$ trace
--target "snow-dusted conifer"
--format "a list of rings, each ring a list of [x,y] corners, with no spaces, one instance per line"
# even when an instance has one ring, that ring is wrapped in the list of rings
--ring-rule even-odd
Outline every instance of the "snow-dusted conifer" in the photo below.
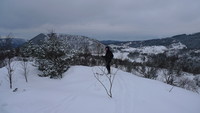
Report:
[[[48,38],[46,42],[43,42],[45,43],[41,45],[38,51],[39,55],[38,57],[39,59],[37,60],[39,65],[39,70],[43,71],[41,72],[43,73],[39,76],[50,76],[50,78],[62,78],[62,73],[63,73],[69,68],[68,63],[65,58],[67,57],[66,52],[66,48],[62,45],[61,41],[56,33],[52,32],[51,31],[48,35]]]

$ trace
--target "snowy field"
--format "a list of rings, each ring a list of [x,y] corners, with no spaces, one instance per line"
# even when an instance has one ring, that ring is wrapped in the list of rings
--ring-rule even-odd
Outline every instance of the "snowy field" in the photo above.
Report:
[[[115,77],[113,89],[113,98],[109,97],[102,86],[95,78],[92,70],[97,67],[74,66],[69,69],[64,75],[64,79],[55,79],[43,78],[36,76],[39,72],[36,67],[33,67],[30,62],[29,66],[28,83],[26,83],[23,74],[20,63],[15,61],[14,65],[13,86],[14,87],[11,91],[9,88],[9,84],[7,75],[6,68],[0,68],[0,113],[200,113],[200,95],[180,88],[174,87],[170,93],[171,86],[158,81],[141,78],[129,73],[124,72],[119,70]],[[19,88],[16,92],[12,92],[14,88]],[[102,78],[102,82],[106,82],[106,79]],[[114,72],[117,70],[112,67],[112,71]]]

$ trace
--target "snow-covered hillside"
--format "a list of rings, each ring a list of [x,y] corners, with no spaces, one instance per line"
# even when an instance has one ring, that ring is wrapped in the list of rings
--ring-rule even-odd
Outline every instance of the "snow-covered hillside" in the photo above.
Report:
[[[93,54],[98,54],[103,52],[105,47],[105,45],[101,44],[99,41],[88,37],[76,35],[59,34],[57,34],[58,39],[61,43],[60,45],[67,47],[72,51],[79,52],[81,53],[86,51],[86,50]],[[31,46],[29,45],[34,44],[37,48],[37,45],[44,44],[42,43],[47,42],[50,37],[46,34],[45,34],[42,33],[38,35],[33,38],[29,41],[30,44],[25,46]]]
[[[136,51],[141,53],[152,54],[156,54],[165,52],[167,49],[165,46],[146,46],[148,47],[135,48],[121,49],[124,51],[131,52],[135,52]]]
[[[163,46],[152,46],[137,48],[127,47],[125,46],[121,47],[123,46],[119,46],[111,45],[111,48],[114,48],[114,57],[118,59],[129,59],[130,61],[139,62],[145,62],[141,59],[143,59],[143,56],[135,58],[134,59],[129,57],[128,55],[131,53],[138,52],[136,53],[145,54],[156,54],[163,53],[168,50],[167,47]],[[117,50],[115,49],[118,48],[122,48],[124,49]]]
[[[135,53],[136,52],[142,54],[152,55],[153,54],[155,55],[166,52],[170,53],[174,53],[179,50],[181,49],[188,48],[185,45],[179,42],[178,43],[174,43],[168,46],[145,46],[136,48],[130,47],[126,44],[122,46],[119,46],[111,44],[110,47],[113,48],[114,52],[114,54],[115,58],[122,59],[129,59],[130,61],[139,62],[143,62],[143,60],[142,60],[144,56],[139,57],[135,58],[134,59],[129,57],[128,55],[131,53]]]
[[[175,87],[170,93],[171,86],[158,81],[141,78],[136,76],[132,74],[121,71],[117,72],[113,86],[113,98],[109,98],[104,89],[101,85],[95,78],[92,71],[96,67],[75,66],[71,67],[64,75],[64,79],[55,79],[43,78],[36,76],[39,72],[36,68],[31,65],[31,62],[29,65],[28,83],[26,83],[24,78],[22,69],[20,67],[20,63],[16,61],[14,66],[13,84],[14,88],[13,89],[17,88],[19,89],[15,92],[9,89],[9,85],[5,67],[0,69],[0,113],[200,113],[200,95],[180,88]],[[112,68],[114,73],[116,69]]]

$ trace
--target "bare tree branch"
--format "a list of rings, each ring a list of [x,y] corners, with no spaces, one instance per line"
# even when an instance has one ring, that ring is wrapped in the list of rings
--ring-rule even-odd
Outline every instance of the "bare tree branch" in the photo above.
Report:
[[[115,77],[117,73],[117,71],[120,69],[116,69],[118,70],[112,74],[106,74],[105,69],[104,69],[100,67],[98,67],[98,70],[102,71],[100,72],[102,73],[95,72],[93,68],[93,71],[92,69],[94,76],[103,87],[105,90],[107,94],[111,99],[112,97],[112,89]],[[108,80],[109,84],[108,89],[106,86],[100,79],[99,77],[103,77],[105,75]]]

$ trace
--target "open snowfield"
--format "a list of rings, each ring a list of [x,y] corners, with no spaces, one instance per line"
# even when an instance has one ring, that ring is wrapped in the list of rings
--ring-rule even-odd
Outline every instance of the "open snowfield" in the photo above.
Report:
[[[174,87],[170,93],[169,90],[173,87],[158,81],[141,78],[129,73],[124,72],[119,70],[115,77],[113,89],[113,98],[109,98],[101,84],[96,80],[93,74],[93,69],[98,67],[73,66],[65,73],[63,79],[55,79],[43,78],[36,76],[39,72],[36,67],[33,67],[30,62],[29,66],[28,83],[26,83],[24,78],[23,73],[21,66],[19,62],[14,63],[13,88],[14,87],[11,91],[9,88],[9,84],[7,75],[6,68],[0,68],[0,113],[200,113],[200,95],[180,88]],[[106,82],[106,78],[102,77],[101,81]],[[14,88],[18,88],[17,92],[13,92]],[[117,69],[112,68],[114,73]]]

